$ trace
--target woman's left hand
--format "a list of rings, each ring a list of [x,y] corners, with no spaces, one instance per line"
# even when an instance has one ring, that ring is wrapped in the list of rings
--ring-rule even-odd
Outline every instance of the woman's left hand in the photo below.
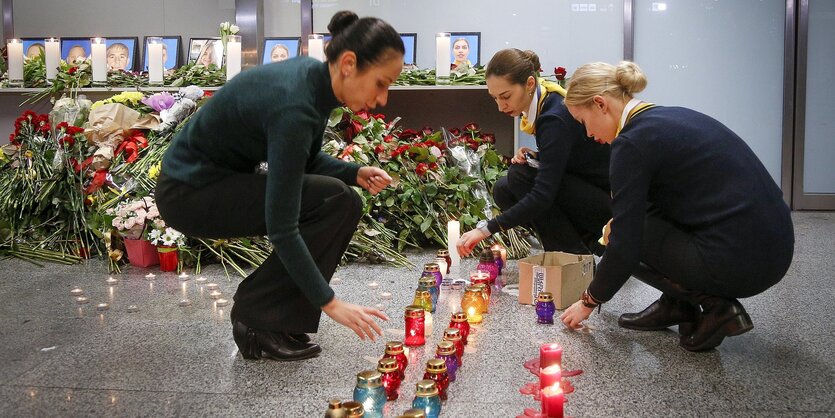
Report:
[[[373,195],[377,194],[391,183],[392,179],[384,170],[376,167],[367,166],[360,168],[357,174],[357,184],[359,185],[368,191]]]
[[[574,329],[579,328],[582,322],[588,318],[595,308],[589,308],[584,305],[582,301],[577,301],[566,309],[560,316],[560,320],[567,326]]]

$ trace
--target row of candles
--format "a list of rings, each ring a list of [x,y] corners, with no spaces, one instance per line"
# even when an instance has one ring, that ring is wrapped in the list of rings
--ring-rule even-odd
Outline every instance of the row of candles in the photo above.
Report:
[[[393,341],[387,343],[383,357],[378,361],[376,370],[368,370],[358,373],[352,401],[344,402],[337,400],[330,401],[325,417],[382,417],[383,406],[388,401],[397,399],[401,384],[406,378],[405,370],[409,362],[405,354],[406,347],[418,347],[426,344],[427,313],[435,312],[442,284],[450,273],[453,260],[448,250],[439,250],[435,261],[424,264],[424,270],[419,280],[413,303],[405,308],[405,338],[403,342]],[[464,347],[468,342],[471,324],[481,323],[488,308],[491,287],[504,266],[506,254],[500,246],[482,251],[477,269],[470,273],[470,285],[466,289],[461,302],[462,311],[452,313],[448,327],[443,332],[443,340],[436,345],[435,358],[426,361],[423,379],[417,382],[412,407],[400,417],[439,417],[442,401],[446,400],[449,383],[455,381],[458,369],[462,366]]]
[[[564,414],[564,396],[561,384],[562,374],[562,356],[563,348],[558,344],[552,343],[540,345],[540,391],[542,414],[550,418],[551,417],[563,418]]]
[[[10,39],[7,44],[8,56],[8,78],[10,87],[23,87],[23,66],[25,58],[22,39]],[[95,37],[90,39],[92,78],[92,82],[96,85],[105,85],[107,81],[106,37]],[[163,37],[148,37],[148,67],[149,85],[162,85],[164,69],[163,50]],[[51,37],[44,39],[44,53],[46,78],[49,83],[56,78],[60,61],[60,38]],[[226,53],[226,77],[228,81],[241,71],[241,37],[237,35],[229,35]]]
[[[451,60],[450,54],[451,42],[451,33],[436,33],[436,84],[449,84]],[[23,62],[25,58],[22,41],[18,39],[12,39],[7,42],[9,85],[13,87],[23,87]],[[149,84],[154,85],[163,85],[163,41],[161,37],[148,37],[148,62]],[[92,73],[92,80],[94,84],[104,85],[107,81],[106,52],[106,38],[100,37],[91,38]],[[45,64],[47,82],[56,79],[60,56],[60,38],[51,37],[44,39]],[[241,69],[241,37],[237,35],[229,35],[227,46],[227,61],[226,75],[228,80],[238,74]],[[322,34],[310,34],[308,38],[308,56],[325,62],[324,48],[326,40]],[[458,240],[449,240],[453,243]],[[450,221],[451,224],[458,221]]]

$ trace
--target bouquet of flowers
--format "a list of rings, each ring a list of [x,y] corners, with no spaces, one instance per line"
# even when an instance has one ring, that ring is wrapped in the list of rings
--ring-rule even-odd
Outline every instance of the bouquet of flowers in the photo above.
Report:
[[[154,245],[158,246],[185,247],[186,239],[185,235],[170,227],[158,227],[155,222],[154,227],[147,235],[147,239]]]
[[[160,215],[154,200],[150,195],[137,200],[118,203],[117,207],[106,210],[107,214],[113,216],[111,224],[125,239],[141,239],[155,230],[165,230],[166,226]]]

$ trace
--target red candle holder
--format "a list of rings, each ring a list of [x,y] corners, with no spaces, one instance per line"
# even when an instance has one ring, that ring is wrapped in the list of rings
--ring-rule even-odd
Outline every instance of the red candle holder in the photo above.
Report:
[[[176,271],[179,262],[178,257],[178,246],[171,246],[161,245],[156,247],[159,255],[160,270],[164,272],[169,272]]]
[[[396,341],[391,341],[386,343],[385,352],[383,358],[391,358],[395,359],[398,367],[398,370],[401,381],[405,379],[405,371],[408,365],[408,359],[404,352],[403,343]]]
[[[446,364],[444,359],[429,359],[426,364],[425,372],[423,379],[435,381],[438,390],[438,394],[441,400],[447,400],[447,389],[449,385],[449,377],[448,377]]]
[[[401,383],[401,380],[398,367],[397,362],[394,358],[383,358],[378,361],[377,369],[382,375],[382,382],[386,395],[387,400],[396,400],[398,397],[398,390]]]
[[[467,319],[467,314],[464,312],[456,312],[452,314],[450,323],[448,328],[455,328],[459,329],[463,344],[466,345],[468,340],[467,339],[470,332],[470,325]]]
[[[425,344],[425,312],[422,306],[409,305],[405,309],[405,337],[404,344],[407,346],[421,346]]]
[[[557,364],[553,364],[553,365],[540,369],[540,387],[543,388],[555,385],[559,385],[561,381],[561,367]]]
[[[541,397],[542,413],[549,418],[564,418],[564,395],[560,385],[554,385],[541,389]]]

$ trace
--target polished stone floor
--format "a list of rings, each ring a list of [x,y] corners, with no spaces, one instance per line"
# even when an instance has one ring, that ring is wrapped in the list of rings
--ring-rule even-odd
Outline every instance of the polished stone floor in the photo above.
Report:
[[[419,271],[355,264],[340,268],[334,288],[338,296],[356,303],[383,307],[392,319],[383,325],[385,337],[374,342],[360,340],[349,330],[324,317],[315,340],[325,348],[320,357],[302,362],[246,361],[241,358],[232,339],[228,308],[216,307],[206,285],[196,282],[200,275],[217,284],[224,297],[230,299],[240,278],[227,279],[220,266],[212,266],[184,281],[173,274],[158,273],[151,281],[144,276],[154,270],[126,269],[114,286],[107,285],[103,264],[37,267],[14,259],[0,262],[0,417],[55,416],[256,416],[321,417],[329,398],[350,399],[357,371],[372,368],[386,341],[403,338],[403,307],[411,302]],[[586,330],[572,331],[560,325],[536,325],[533,307],[518,304],[514,296],[496,292],[488,316],[472,338],[456,382],[452,383],[442,417],[515,417],[528,408],[538,409],[538,403],[519,389],[538,380],[523,367],[525,361],[537,357],[540,343],[559,342],[564,348],[564,369],[584,371],[568,379],[576,390],[567,396],[566,414],[576,417],[620,416],[835,416],[835,290],[835,213],[794,213],[797,242],[794,263],[784,280],[763,294],[742,301],[756,324],[748,334],[728,339],[716,350],[704,353],[689,353],[678,347],[676,331],[638,332],[618,328],[617,315],[642,309],[658,297],[658,292],[632,279],[600,313],[593,315]],[[386,404],[386,416],[395,416],[409,406],[420,371],[461,293],[450,291],[445,293],[426,347],[409,352],[412,362],[399,400]],[[79,305],[69,291],[81,287],[90,303]],[[428,261],[430,251],[409,254],[415,264]],[[510,284],[517,280],[516,264],[511,262],[506,279]],[[474,260],[465,260],[462,270],[474,267]],[[109,303],[109,310],[97,311],[99,303]],[[191,301],[189,306],[179,306],[183,298]]]

